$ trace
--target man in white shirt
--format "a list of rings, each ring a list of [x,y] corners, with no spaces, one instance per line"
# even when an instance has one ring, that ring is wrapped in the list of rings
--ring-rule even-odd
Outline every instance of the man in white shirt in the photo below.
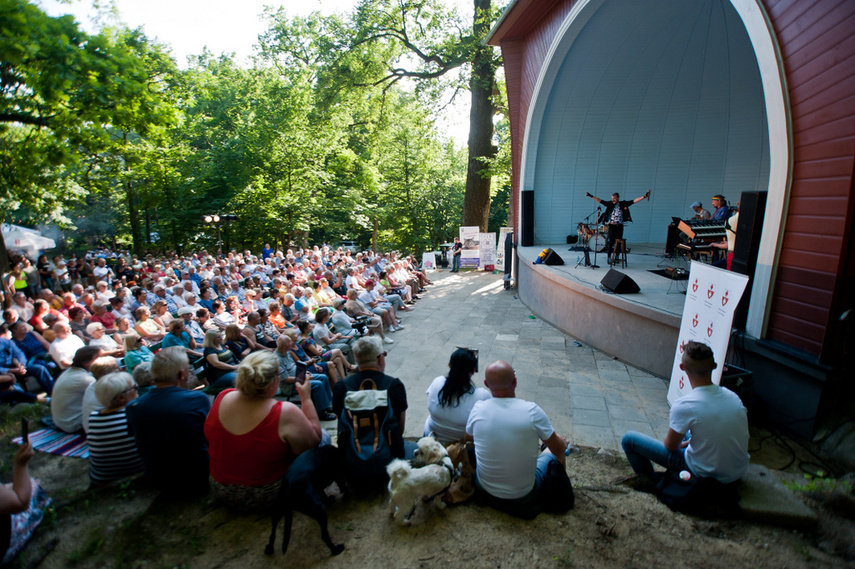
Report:
[[[622,446],[629,462],[635,472],[642,475],[653,474],[652,461],[673,471],[687,470],[697,477],[715,479],[725,484],[738,480],[745,472],[749,464],[748,445],[749,435],[746,409],[734,392],[711,383],[711,373],[717,366],[710,346],[690,340],[685,346],[680,368],[688,377],[692,390],[676,401],[670,411],[669,430],[663,442],[633,431],[627,432],[622,438]]]
[[[466,427],[466,440],[474,440],[476,459],[476,488],[490,506],[520,517],[534,517],[549,500],[557,500],[558,496],[547,496],[541,490],[547,487],[544,483],[550,470],[564,469],[567,441],[556,433],[544,411],[537,404],[514,397],[517,380],[514,370],[506,361],[496,361],[485,369],[485,386],[490,390],[492,398],[474,403]],[[548,449],[538,455],[538,444],[542,440]],[[550,467],[550,462],[557,462],[556,466]]]
[[[62,370],[68,369],[71,365],[77,351],[84,347],[84,342],[76,335],[71,333],[69,325],[64,322],[58,322],[52,326],[57,338],[51,343],[49,354]]]
[[[85,346],[76,353],[71,365],[57,380],[52,392],[51,407],[51,415],[56,426],[66,432],[73,433],[81,431],[82,427],[83,398],[87,387],[96,381],[89,371],[92,364],[101,355],[101,350],[96,347]]]

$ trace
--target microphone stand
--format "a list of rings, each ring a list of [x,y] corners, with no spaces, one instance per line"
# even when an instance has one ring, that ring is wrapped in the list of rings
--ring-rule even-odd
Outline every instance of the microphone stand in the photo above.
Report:
[[[589,264],[590,268],[595,269],[600,267],[597,264],[598,245],[599,233],[599,226],[595,230],[595,243],[594,256],[594,260],[593,264]],[[597,219],[596,221],[599,225],[600,213],[600,208],[598,205],[597,210]],[[588,256],[586,252],[586,257]]]

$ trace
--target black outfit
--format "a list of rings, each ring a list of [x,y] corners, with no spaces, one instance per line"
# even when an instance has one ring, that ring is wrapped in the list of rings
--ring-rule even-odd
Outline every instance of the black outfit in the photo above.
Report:
[[[598,223],[608,225],[608,230],[606,246],[608,255],[610,259],[613,251],[616,240],[623,239],[623,235],[624,223],[632,221],[629,207],[635,203],[633,200],[626,200],[620,201],[616,204],[610,201],[607,202],[599,198],[591,196],[597,202],[605,206],[605,210],[598,220]],[[619,207],[621,212],[622,218],[620,223],[612,223],[612,214],[615,207]]]

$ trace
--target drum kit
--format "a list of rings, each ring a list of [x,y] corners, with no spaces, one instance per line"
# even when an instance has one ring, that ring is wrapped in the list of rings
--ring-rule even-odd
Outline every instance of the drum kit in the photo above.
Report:
[[[592,216],[597,222],[600,218],[600,208],[598,207],[596,212],[589,215],[581,222],[577,223],[577,233],[579,240],[583,245],[583,251],[584,255],[578,261],[576,267],[584,263],[584,266],[592,268],[599,268],[596,262],[596,257],[599,247],[599,239],[601,235],[605,242],[609,226],[597,223],[590,223]],[[594,252],[594,262],[591,264],[590,255],[591,248]],[[591,240],[593,240],[594,244],[590,244]]]

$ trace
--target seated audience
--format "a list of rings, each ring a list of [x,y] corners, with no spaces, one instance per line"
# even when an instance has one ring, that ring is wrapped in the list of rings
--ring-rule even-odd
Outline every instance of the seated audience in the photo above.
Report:
[[[120,372],[114,372],[103,377],[96,383],[95,392],[101,408],[91,413],[87,438],[90,454],[90,479],[93,485],[98,485],[132,476],[143,472],[143,462],[138,453],[135,439],[129,432],[126,405],[138,397],[137,387],[131,374]]]
[[[240,327],[234,324],[231,324],[226,326],[224,335],[225,347],[229,349],[240,361],[252,351],[247,340],[241,333]]]
[[[210,330],[206,332],[203,351],[207,373],[207,380],[210,385],[209,389],[213,391],[233,387],[236,379],[239,360],[233,353],[222,344],[222,333],[217,330]]]
[[[169,331],[164,337],[162,341],[162,347],[170,347],[177,346],[183,348],[187,353],[189,358],[198,358],[202,357],[202,351],[198,349],[195,340],[185,329],[185,322],[183,318],[172,319],[169,325]]]
[[[99,379],[109,374],[119,371],[119,362],[113,357],[103,355],[95,360],[91,365],[89,371],[92,376],[96,381],[87,386],[83,396],[82,413],[82,425],[84,433],[88,433],[90,416],[92,412],[99,410],[104,407],[99,402],[96,393],[97,384]]]
[[[161,341],[165,333],[165,329],[161,328],[161,325],[150,317],[151,313],[147,306],[141,306],[135,310],[136,324],[134,328],[137,334],[148,343],[153,344]]]
[[[53,326],[53,330],[56,335],[56,339],[52,341],[49,353],[60,369],[65,370],[71,366],[76,352],[85,346],[83,340],[71,333],[70,325],[65,322],[58,322]]]
[[[327,376],[320,374],[314,374],[308,369],[312,362],[299,359],[294,350],[295,346],[294,340],[288,335],[281,335],[277,342],[277,349],[275,353],[279,361],[281,379],[279,394],[289,400],[293,400],[298,394],[296,387],[297,362],[307,365],[306,382],[311,384],[311,397],[316,409],[320,409],[319,416],[322,421],[334,420],[335,416],[331,412],[332,391]]]
[[[125,349],[124,363],[125,367],[128,372],[132,372],[135,367],[141,363],[151,361],[154,357],[154,353],[142,343],[142,339],[138,336],[134,335],[126,335],[124,339],[124,351]]]
[[[96,347],[84,346],[76,352],[69,368],[60,375],[54,386],[51,402],[51,413],[54,424],[60,429],[69,433],[82,432],[82,421],[83,399],[86,388],[96,380],[89,371],[92,364],[101,354],[100,349]]]
[[[107,335],[105,325],[99,322],[91,322],[87,327],[87,332],[91,339],[88,345],[99,347],[105,355],[116,357],[122,357],[124,354],[124,348],[116,343],[114,339]]]
[[[491,395],[487,389],[473,386],[472,378],[475,373],[478,361],[474,351],[459,347],[450,357],[448,375],[435,378],[427,390],[428,416],[423,430],[426,437],[432,432],[443,445],[463,440],[465,436],[465,430],[471,409],[477,401],[489,399]]]
[[[564,476],[566,440],[555,432],[547,416],[537,404],[514,397],[517,381],[514,370],[506,361],[496,361],[485,369],[485,384],[493,397],[475,403],[470,413],[466,427],[467,439],[474,440],[476,459],[475,487],[480,500],[497,509],[521,518],[533,518],[552,502],[558,502],[560,497],[551,494],[556,485],[543,482],[549,477],[550,463],[555,463]],[[540,441],[548,448],[538,455]]]
[[[13,340],[0,337],[0,373],[10,374],[16,377],[18,382],[25,384],[26,377],[32,377],[36,379],[43,390],[50,396],[54,383],[52,374],[58,370],[57,366],[48,356],[49,344],[35,332],[28,331],[27,326],[23,321],[19,320],[9,328]],[[0,336],[5,335],[5,324],[0,326]]]
[[[161,349],[151,362],[151,372],[157,387],[146,395],[131,402],[126,409],[129,424],[143,462],[147,479],[156,487],[165,493],[183,497],[206,493],[208,489],[208,446],[202,429],[210,407],[210,402],[206,394],[186,389],[190,375],[189,361],[185,352],[179,347]]]
[[[274,500],[282,478],[297,455],[318,445],[322,438],[322,430],[310,394],[310,385],[306,383],[296,386],[301,402],[300,407],[273,399],[279,389],[280,378],[278,358],[270,352],[256,352],[247,356],[239,367],[235,389],[228,389],[219,395],[213,405],[205,423],[205,434],[209,444],[210,466],[210,481],[213,492],[219,499],[236,508],[249,510],[268,507]]]
[[[138,387],[137,392],[140,397],[145,395],[155,388],[155,383],[151,373],[151,362],[143,362],[134,368],[133,373],[134,381]]]

